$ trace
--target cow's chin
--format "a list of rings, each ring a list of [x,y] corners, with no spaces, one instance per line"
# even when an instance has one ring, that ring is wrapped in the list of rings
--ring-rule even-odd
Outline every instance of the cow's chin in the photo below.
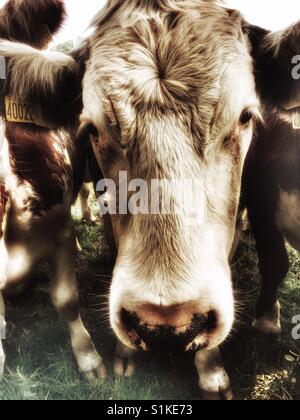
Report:
[[[209,350],[220,346],[227,338],[231,332],[234,320],[234,302],[231,281],[227,281],[209,293],[205,298],[188,299],[183,302],[167,306],[145,303],[151,301],[147,299],[142,303],[132,298],[132,294],[122,290],[121,282],[113,283],[110,298],[110,318],[111,326],[119,340],[127,347],[133,350],[178,352]]]

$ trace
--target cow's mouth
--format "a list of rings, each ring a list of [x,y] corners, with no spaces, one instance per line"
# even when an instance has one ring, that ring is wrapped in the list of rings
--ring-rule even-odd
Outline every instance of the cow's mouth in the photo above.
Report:
[[[131,342],[139,349],[145,351],[176,353],[181,352],[192,351],[196,352],[207,348],[209,344],[209,332],[215,328],[216,320],[208,315],[195,315],[189,325],[178,327],[167,325],[150,325],[146,323],[141,324],[136,313],[129,312],[123,309],[121,315],[122,322],[127,331],[128,336]],[[201,340],[198,339],[201,334]]]

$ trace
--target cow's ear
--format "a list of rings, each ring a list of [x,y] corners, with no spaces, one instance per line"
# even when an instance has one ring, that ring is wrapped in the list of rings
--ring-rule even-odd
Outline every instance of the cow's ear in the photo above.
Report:
[[[82,108],[82,100],[81,96],[82,80],[84,72],[83,56],[79,54],[75,54],[71,56],[60,53],[46,51],[42,52],[24,44],[15,43],[8,41],[0,41],[0,54],[6,61],[6,80],[0,84],[0,97],[4,98],[8,96],[19,102],[27,107],[35,124],[50,128],[70,128],[77,124]],[[7,117],[7,109],[4,116],[2,117]]]
[[[244,30],[248,36],[252,46],[252,54],[254,59],[255,73],[257,86],[262,102],[268,106],[275,107],[280,110],[291,112],[300,110],[300,22],[280,32],[270,32],[258,27],[247,24],[244,25]]]
[[[66,16],[66,12],[64,0],[8,0],[1,10],[0,19],[0,37],[13,41],[17,41],[26,43],[37,48],[45,48],[51,40],[53,36],[60,28]]]

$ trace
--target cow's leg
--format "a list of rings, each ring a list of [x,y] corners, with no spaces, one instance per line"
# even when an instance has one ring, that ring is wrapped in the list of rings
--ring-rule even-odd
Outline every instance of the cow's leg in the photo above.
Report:
[[[260,333],[267,334],[277,335],[281,333],[280,313],[280,305],[278,299],[278,289],[283,282],[288,272],[289,266],[289,261],[284,238],[276,225],[266,218],[260,222],[256,219],[250,216],[250,220],[255,237],[259,261],[259,268],[262,280],[262,287],[256,308],[256,319],[253,324],[254,329]]]
[[[2,342],[6,337],[6,332],[5,313],[5,307],[3,298],[1,290],[0,291],[0,379],[2,378],[4,371],[5,358],[5,354],[3,348]]]
[[[115,354],[114,367],[114,371],[116,378],[120,378],[124,376],[128,378],[133,376],[135,372],[135,367],[134,356],[136,352],[123,345],[119,340],[118,342]]]
[[[83,324],[80,315],[80,308],[78,291],[75,273],[75,256],[76,240],[75,235],[72,231],[71,237],[58,245],[52,263],[54,272],[51,289],[51,296],[54,306],[62,317],[67,321],[70,331],[72,348],[80,370],[89,381],[106,378],[107,374],[106,368],[101,357],[97,352],[90,336]]]
[[[80,191],[80,199],[81,209],[82,219],[88,223],[92,223],[96,220],[92,213],[91,209],[89,205],[90,187],[88,184],[84,183]]]
[[[30,241],[28,241],[29,245],[22,243],[11,244],[8,248],[4,242],[5,241],[1,241],[0,248],[0,288],[1,286],[1,282],[4,289],[5,295],[11,295],[13,296],[22,293],[27,286],[30,279],[30,274],[35,263],[36,259],[30,249]]]
[[[196,353],[195,362],[199,378],[199,386],[204,400],[233,400],[233,395],[229,378],[223,366],[219,349],[215,349],[211,350],[203,350]]]

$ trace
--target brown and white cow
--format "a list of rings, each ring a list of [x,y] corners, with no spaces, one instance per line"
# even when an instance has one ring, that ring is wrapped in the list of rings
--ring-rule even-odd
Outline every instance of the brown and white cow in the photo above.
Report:
[[[243,178],[242,197],[242,204],[248,211],[249,220],[255,237],[259,260],[259,267],[262,279],[262,288],[256,310],[256,320],[254,324],[255,329],[266,334],[280,334],[281,330],[280,313],[280,305],[278,299],[278,289],[286,277],[289,267],[289,261],[285,243],[286,238],[291,246],[300,252],[300,130],[293,127],[293,119],[272,113],[265,117],[265,124],[258,126],[247,157]]]
[[[111,325],[120,341],[116,373],[123,373],[122,359],[141,346],[145,350],[171,348],[195,351],[200,387],[207,398],[232,398],[229,381],[220,361],[218,348],[230,334],[234,318],[234,301],[228,257],[233,243],[244,162],[261,107],[271,107],[283,112],[283,108],[291,110],[300,106],[300,81],[292,78],[294,57],[299,53],[300,23],[280,33],[273,33],[247,24],[238,12],[226,9],[215,0],[111,0],[93,21],[94,31],[78,50],[70,56],[43,53],[30,47],[5,41],[0,43],[0,54],[7,58],[8,74],[6,90],[29,104],[35,117],[48,121],[49,126],[71,127],[79,116],[82,128],[88,128],[96,156],[106,179],[115,181],[118,187],[120,170],[128,174],[128,181],[142,179],[150,187],[152,180],[167,181],[188,179],[200,183],[202,208],[199,223],[189,224],[183,214],[117,214],[112,216],[114,234],[118,247],[118,256],[113,275],[110,296],[110,313]],[[162,192],[175,207],[182,200],[174,189],[166,187]]]
[[[36,264],[45,259],[49,261],[52,273],[51,297],[55,307],[68,323],[72,341],[72,347],[80,369],[88,379],[93,379],[96,371],[96,377],[106,376],[106,371],[90,337],[81,320],[79,312],[79,299],[75,272],[76,240],[71,213],[71,206],[76,198],[85,174],[86,137],[81,136],[74,142],[75,134],[71,130],[59,132],[30,123],[19,123],[6,121],[1,127],[0,146],[1,175],[0,184],[1,189],[0,212],[1,231],[0,240],[0,288],[8,293],[15,292],[26,283]],[[26,41],[40,48],[47,46],[53,34],[61,26],[65,13],[63,1],[39,1],[33,0],[13,1],[8,2],[1,12],[0,31],[3,22],[2,36]],[[0,290],[0,374],[3,374],[4,356],[1,341],[5,336],[4,303]]]

